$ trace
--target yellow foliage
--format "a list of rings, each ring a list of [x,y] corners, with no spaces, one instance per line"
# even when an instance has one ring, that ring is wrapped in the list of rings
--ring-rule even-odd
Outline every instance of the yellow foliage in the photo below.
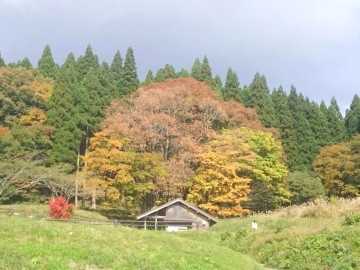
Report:
[[[286,189],[286,180],[287,170],[284,164],[282,163],[281,146],[269,133],[252,131],[246,128],[231,130],[226,130],[220,135],[215,136],[211,142],[204,149],[203,154],[200,155],[200,166],[197,170],[192,180],[188,198],[191,201],[195,202],[203,209],[216,216],[222,217],[226,217],[247,215],[250,212],[242,207],[247,202],[255,198],[252,194],[253,190],[251,190],[254,182],[263,184],[265,190],[272,192],[272,199],[276,205],[289,200],[290,194]]]
[[[46,101],[49,99],[52,94],[53,88],[53,86],[46,82],[43,82],[35,81],[31,83],[30,87],[33,91],[35,95],[42,98]]]
[[[241,203],[247,201],[250,190],[250,184],[251,180],[246,174],[239,171],[239,168],[242,167],[243,171],[252,169],[245,164],[255,159],[255,155],[247,144],[240,138],[226,132],[221,135],[216,136],[209,144],[200,156],[201,164],[193,179],[188,197],[189,200],[195,202],[203,209],[216,216],[221,217],[241,216],[249,213],[248,210],[242,208]]]
[[[26,115],[21,116],[20,121],[23,125],[28,125],[26,126],[32,125],[35,123],[44,123],[46,119],[45,113],[42,109],[38,108],[31,108],[28,112],[28,114]]]
[[[86,163],[89,173],[96,175],[97,183],[95,180],[95,187],[101,181],[101,188],[104,188],[104,192],[105,199],[109,201],[126,200],[138,203],[139,198],[153,190],[155,179],[155,175],[159,175],[163,172],[157,164],[161,162],[161,156],[153,154],[132,152],[126,149],[128,139],[116,137],[112,134],[103,131],[95,134],[90,141],[90,150],[83,158]],[[90,180],[88,180],[90,185]]]

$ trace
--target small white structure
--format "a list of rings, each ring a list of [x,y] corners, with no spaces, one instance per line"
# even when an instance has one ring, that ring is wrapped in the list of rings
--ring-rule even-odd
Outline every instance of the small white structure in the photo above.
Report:
[[[257,230],[258,229],[258,225],[256,221],[254,220],[252,223],[252,228],[253,230]]]
[[[171,232],[187,231],[189,229],[185,226],[167,226],[166,229],[166,231]]]

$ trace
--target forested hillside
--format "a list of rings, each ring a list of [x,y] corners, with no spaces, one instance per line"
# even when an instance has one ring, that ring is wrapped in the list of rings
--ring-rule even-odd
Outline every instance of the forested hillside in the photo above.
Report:
[[[100,62],[89,44],[83,55],[76,57],[70,52],[64,64],[55,63],[50,48],[47,44],[35,68],[27,57],[16,63],[7,63],[0,57],[0,203],[28,202],[44,202],[52,196],[63,195],[77,206],[96,208],[100,205],[124,210],[126,214],[132,215],[174,198],[181,197],[197,204],[203,209],[218,217],[226,217],[247,215],[252,211],[263,211],[294,203],[301,203],[323,196],[358,197],[360,190],[360,181],[357,173],[360,167],[359,145],[360,117],[360,99],[356,95],[344,118],[334,97],[328,106],[323,102],[318,104],[305,97],[293,86],[289,89],[269,89],[264,75],[256,73],[250,85],[240,85],[236,72],[229,67],[224,84],[219,75],[214,75],[207,57],[195,59],[191,70],[183,69],[177,71],[169,63],[155,72],[150,70],[142,83],[138,77],[134,52],[130,47],[123,58],[119,50],[115,53],[112,63]]]

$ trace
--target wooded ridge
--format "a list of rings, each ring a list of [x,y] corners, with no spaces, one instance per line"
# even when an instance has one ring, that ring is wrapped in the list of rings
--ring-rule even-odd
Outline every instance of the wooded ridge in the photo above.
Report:
[[[62,66],[54,62],[50,48],[47,44],[35,69],[27,57],[16,63],[7,63],[0,57],[0,202],[8,203],[22,201],[43,202],[52,196],[64,195],[77,206],[85,207],[88,200],[94,210],[98,205],[120,209],[127,215],[133,215],[175,198],[187,199],[217,217],[243,216],[255,211],[265,211],[293,203],[301,203],[328,196],[359,197],[360,139],[360,99],[356,94],[344,118],[334,97],[329,106],[311,101],[292,86],[287,92],[281,87],[270,91],[264,75],[256,73],[250,85],[240,85],[236,72],[229,68],[224,85],[219,75],[213,76],[208,58],[196,59],[190,71],[183,69],[177,72],[172,65],[167,64],[154,73],[150,70],[142,83],[138,77],[134,53],[131,47],[127,50],[124,61],[119,50],[115,54],[112,63],[100,62],[89,44],[84,55],[76,58],[71,52]]]

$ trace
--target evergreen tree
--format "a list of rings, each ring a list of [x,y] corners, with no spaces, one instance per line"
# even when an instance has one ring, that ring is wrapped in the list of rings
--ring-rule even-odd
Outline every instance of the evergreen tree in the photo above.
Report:
[[[166,79],[166,73],[164,69],[165,68],[160,68],[156,73],[155,78],[154,76],[154,81],[157,82],[164,82]]]
[[[161,68],[158,70],[154,79],[157,82],[162,82],[168,79],[175,78],[176,78],[176,72],[173,66],[168,64],[166,64],[164,68]]]
[[[277,121],[276,128],[279,129],[283,145],[284,150],[286,154],[287,160],[287,164],[289,168],[294,168],[296,164],[296,157],[297,153],[296,142],[296,134],[294,128],[293,118],[289,108],[288,101],[288,97],[286,93],[281,86],[276,90],[274,90],[271,97],[274,105]]]
[[[177,78],[186,78],[190,77],[190,75],[189,71],[183,68],[176,74],[177,76]]]
[[[98,76],[99,81],[103,89],[104,93],[105,96],[108,104],[111,102],[112,98],[116,98],[116,83],[112,75],[112,73],[109,66],[106,62],[103,62],[99,69]]]
[[[329,124],[330,136],[331,139],[333,144],[344,141],[348,136],[347,135],[346,127],[345,126],[345,122],[338,106],[335,98],[333,97],[331,100],[330,106],[328,107],[327,114],[326,116]]]
[[[126,54],[124,65],[123,69],[121,73],[121,80],[120,84],[121,86],[120,91],[121,95],[127,95],[133,92],[138,88],[140,83],[138,78],[136,64],[134,55],[133,50],[131,47],[129,47]]]
[[[191,70],[191,77],[195,78],[197,80],[201,81],[202,77],[202,65],[199,59],[200,58],[196,58]]]
[[[250,107],[250,105],[251,101],[250,103],[251,96],[250,87],[246,85],[244,85],[242,90],[241,92],[241,96],[242,102],[246,107]]]
[[[0,54],[0,68],[4,66],[5,66],[5,62],[1,55],[1,51]]]
[[[225,101],[234,100],[238,102],[241,102],[241,90],[239,84],[238,78],[236,73],[231,70],[233,69],[229,68],[227,74],[225,85],[222,89],[222,96]]]
[[[154,81],[154,78],[152,70],[149,70],[146,76],[145,80],[143,84],[146,85],[147,85]]]
[[[56,78],[57,70],[58,70],[56,63],[55,63],[52,55],[51,50],[49,45],[46,45],[44,49],[41,57],[38,62],[38,68],[41,74],[42,74],[46,77]]]
[[[324,101],[321,101],[320,105],[320,109],[322,113],[326,116],[327,114],[327,107]]]
[[[307,170],[311,169],[311,165],[318,151],[315,136],[312,130],[308,121],[305,117],[303,111],[301,107],[301,101],[294,86],[292,86],[290,92],[288,100],[288,104],[293,118],[294,129],[296,136],[294,143],[295,152],[296,154],[291,161],[292,167],[291,169],[296,171]]]
[[[120,86],[121,80],[121,75],[123,67],[123,60],[122,58],[119,50],[117,50],[112,61],[110,69],[113,75],[113,76],[118,88],[120,89],[122,87]]]
[[[175,68],[172,65],[166,64],[164,69],[165,73],[166,79],[171,78],[173,79],[177,77],[176,74]]]
[[[19,66],[29,69],[33,69],[31,68],[33,67],[31,62],[29,58],[25,57],[19,64]]]
[[[88,103],[88,98],[84,89],[79,85],[75,70],[74,56],[70,54],[65,63],[59,72],[55,83],[53,93],[48,104],[47,119],[47,123],[55,127],[54,144],[52,151],[52,155],[55,162],[76,164],[77,157],[80,153],[80,144],[82,140],[84,127],[87,125],[87,115],[85,109]]]
[[[89,136],[94,132],[98,130],[99,124],[103,118],[105,112],[105,108],[108,104],[109,97],[105,90],[104,90],[94,69],[91,67],[82,82],[82,86],[86,91],[87,95],[89,99],[88,105],[86,109],[88,118],[87,123],[88,125],[86,129],[87,136]]]
[[[352,102],[349,109],[346,112],[345,120],[345,124],[349,137],[351,137],[356,134],[360,132],[360,99],[358,95],[354,95]]]
[[[222,92],[223,86],[221,79],[219,75],[216,75],[213,81],[213,87],[216,92],[219,93],[220,96],[222,96]]]
[[[331,140],[330,136],[329,127],[327,120],[326,115],[324,115],[319,106],[315,102],[311,102],[309,105],[307,119],[314,134],[317,142],[317,148],[319,149],[329,144]]]
[[[276,127],[276,120],[274,107],[271,99],[269,90],[266,82],[266,78],[258,73],[256,73],[252,82],[249,88],[250,94],[250,107],[256,109],[260,119],[265,127]]]
[[[205,56],[204,55],[203,62],[201,68],[201,76],[200,81],[206,82],[208,85],[212,86],[213,84],[212,71],[207,57]]]
[[[94,54],[91,46],[89,45],[88,45],[85,52],[85,55],[78,58],[77,64],[78,78],[79,82],[83,80],[90,68],[92,68],[96,70],[99,68],[99,63],[97,55]]]

